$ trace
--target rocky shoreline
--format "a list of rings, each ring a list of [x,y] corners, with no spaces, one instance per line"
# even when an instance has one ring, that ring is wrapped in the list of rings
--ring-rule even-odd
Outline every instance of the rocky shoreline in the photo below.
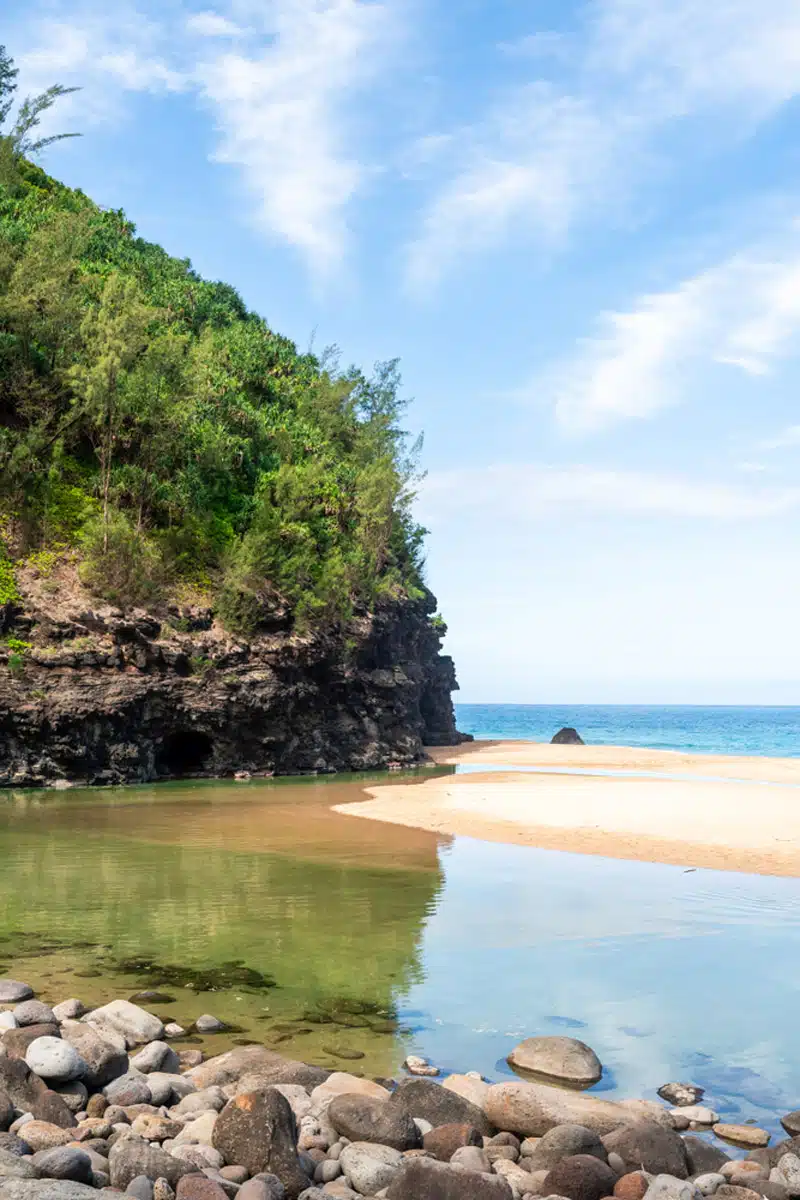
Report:
[[[603,1099],[583,1091],[601,1079],[602,1065],[588,1045],[568,1037],[531,1037],[513,1050],[508,1062],[523,1078],[492,1085],[475,1072],[438,1079],[438,1069],[420,1058],[407,1058],[402,1080],[370,1079],[285,1058],[272,1049],[250,1042],[209,1059],[185,1038],[188,1032],[212,1033],[222,1025],[212,1014],[199,1015],[191,1031],[166,1022],[149,1010],[159,1006],[158,992],[143,993],[87,1011],[77,998],[49,1007],[25,983],[0,978],[0,1200],[88,1200],[100,1196],[147,1200],[342,1200],[377,1197],[387,1200],[695,1200],[792,1200],[800,1195],[800,1113],[788,1113],[780,1120],[789,1137],[771,1146],[769,1133],[749,1124],[725,1125],[692,1083],[667,1083],[658,1090],[663,1101]],[[731,1146],[730,1153],[702,1136],[711,1132]]]

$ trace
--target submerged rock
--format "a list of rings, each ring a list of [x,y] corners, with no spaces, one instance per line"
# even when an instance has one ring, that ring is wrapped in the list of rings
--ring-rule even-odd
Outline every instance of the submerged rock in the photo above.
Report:
[[[563,1082],[575,1087],[590,1087],[602,1077],[602,1066],[595,1052],[583,1042],[573,1038],[561,1036],[542,1036],[528,1038],[514,1048],[508,1056],[509,1065],[516,1070],[524,1071]]]

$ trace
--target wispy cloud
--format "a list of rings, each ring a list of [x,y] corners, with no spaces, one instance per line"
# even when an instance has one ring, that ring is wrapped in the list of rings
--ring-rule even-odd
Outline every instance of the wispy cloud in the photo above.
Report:
[[[800,92],[800,8],[795,0],[764,0],[759,6],[743,0],[599,0],[584,7],[585,24],[568,43],[570,66],[556,84],[543,82],[540,55],[530,55],[536,75],[526,84],[508,87],[479,122],[455,131],[449,173],[431,199],[418,238],[409,250],[408,269],[412,286],[429,286],[465,252],[487,248],[509,237],[533,232],[550,241],[561,239],[578,221],[610,204],[623,201],[661,147],[659,137],[678,121],[718,118],[725,110],[730,136],[752,128]],[[521,40],[519,51],[565,45],[544,32]]]
[[[715,483],[676,476],[582,466],[554,466],[535,464],[499,464],[480,468],[432,473],[420,492],[419,509],[425,520],[434,525],[452,515],[462,516],[477,509],[484,514],[495,512],[504,524],[512,507],[515,521],[533,519],[553,513],[616,514],[728,520],[764,518],[800,508],[800,487],[778,488],[748,488],[723,482]]]
[[[202,37],[222,38],[242,36],[243,31],[236,23],[213,11],[206,11],[192,14],[186,19],[186,27],[189,31]]]
[[[762,452],[769,452],[794,447],[800,446],[800,425],[795,424],[787,427],[777,434],[772,437],[764,439],[757,444],[756,449]]]
[[[797,353],[800,330],[800,229],[793,224],[771,243],[734,256],[684,280],[670,290],[642,296],[627,310],[607,312],[599,320],[597,333],[579,344],[573,357],[532,382],[528,390],[551,398],[558,421],[570,431],[592,430],[622,419],[645,418],[689,396],[697,382],[709,369],[724,367],[753,376],[768,375],[782,358]]]

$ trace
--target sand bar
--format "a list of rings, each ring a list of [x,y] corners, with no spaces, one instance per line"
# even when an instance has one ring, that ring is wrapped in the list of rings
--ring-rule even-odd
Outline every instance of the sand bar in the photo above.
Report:
[[[800,875],[800,760],[697,755],[619,747],[569,747],[517,742],[487,742],[436,751],[437,762],[510,767],[509,771],[431,778],[421,785],[397,783],[367,789],[370,800],[337,808],[348,815],[480,839],[621,858],[776,875]],[[528,767],[622,772],[619,776],[524,773],[516,768]],[[648,778],[656,772],[681,778]]]

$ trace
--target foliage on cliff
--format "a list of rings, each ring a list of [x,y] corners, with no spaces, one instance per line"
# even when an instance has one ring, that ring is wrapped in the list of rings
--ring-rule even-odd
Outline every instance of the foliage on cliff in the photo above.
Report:
[[[409,512],[416,456],[399,424],[404,406],[396,362],[379,365],[370,377],[355,368],[341,369],[336,353],[304,354],[246,307],[232,286],[200,279],[188,263],[141,239],[122,211],[102,211],[82,193],[57,183],[21,154],[6,154],[0,180],[0,561],[63,545],[79,555],[83,580],[97,594],[122,604],[149,602],[187,581],[211,590],[217,610],[231,629],[251,633],[276,612],[289,609],[302,620],[343,617],[385,591],[420,587],[422,532]]]

